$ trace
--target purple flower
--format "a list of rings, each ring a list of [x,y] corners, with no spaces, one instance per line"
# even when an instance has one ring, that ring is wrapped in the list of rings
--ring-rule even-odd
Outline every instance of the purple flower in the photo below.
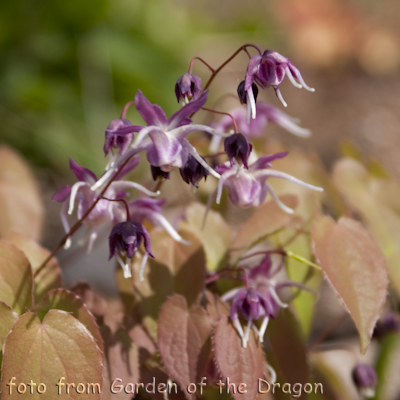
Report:
[[[204,91],[197,100],[194,100],[185,105],[168,119],[161,107],[155,104],[151,104],[139,90],[135,97],[135,104],[138,111],[148,126],[143,128],[139,133],[132,144],[132,148],[125,152],[109,169],[98,182],[94,185],[93,190],[104,184],[112,175],[116,168],[134,154],[145,149],[147,153],[147,159],[152,166],[161,168],[162,171],[167,172],[185,165],[190,154],[213,175],[218,178],[220,177],[203,159],[185,137],[190,133],[194,131],[203,131],[214,135],[229,136],[229,134],[219,132],[209,126],[191,123],[190,115],[201,109],[207,100],[208,91]]]
[[[155,181],[158,179],[169,179],[170,177],[170,173],[168,172],[163,171],[160,167],[156,167],[152,165],[151,166],[151,171],[154,182]]]
[[[259,102],[256,104],[257,116],[255,119],[248,119],[246,109],[242,107],[235,108],[229,112],[234,118],[241,133],[248,137],[258,137],[262,135],[269,121],[272,121],[279,125],[288,131],[300,137],[309,137],[311,134],[310,130],[299,127],[295,122],[296,120],[290,117],[275,107],[263,102]],[[232,120],[230,116],[225,116],[212,126],[217,130],[224,132],[231,132],[233,129]],[[213,153],[217,152],[221,139],[219,136],[213,136],[210,147],[210,152]]]
[[[71,215],[74,210],[76,199],[78,202],[77,215],[78,219],[82,218],[96,200],[101,192],[101,187],[96,190],[92,190],[92,186],[98,181],[96,175],[87,168],[79,166],[74,160],[70,159],[70,167],[78,180],[75,184],[66,186],[55,193],[52,200],[63,203],[61,210],[61,218],[66,233],[69,233],[70,228],[68,223],[67,214]],[[88,227],[86,238],[88,241],[88,252],[90,252],[97,237],[99,228],[104,223],[115,220],[115,211],[117,204],[101,198],[88,216],[84,219],[83,224]],[[153,193],[137,183],[119,180],[115,180],[109,186],[103,196],[109,199],[119,199],[128,195],[123,191],[130,188],[136,189],[150,196],[155,196],[160,193]],[[133,157],[120,172],[116,179],[120,178],[138,165],[139,157]],[[70,247],[72,239],[68,238],[64,248]]]
[[[282,96],[279,87],[285,76],[287,75],[292,84],[298,88],[304,87],[305,89],[313,92],[315,90],[306,85],[299,70],[291,63],[289,59],[272,50],[267,50],[261,55],[255,55],[250,59],[246,73],[245,80],[245,85],[244,89],[246,94],[249,113],[251,109],[252,118],[255,119],[256,115],[255,100],[252,86],[254,81],[263,88],[273,87],[278,97],[284,106],[286,107],[287,105]]]
[[[142,264],[140,270],[140,280],[143,280],[143,270],[147,260],[148,255],[153,256],[152,254],[150,237],[145,227],[141,224],[136,222],[127,221],[119,223],[113,227],[109,237],[109,244],[110,252],[109,261],[114,255],[117,260],[123,269],[125,278],[131,277],[130,265],[133,254],[137,252],[143,240],[145,248],[145,253],[142,260]],[[120,256],[120,253],[126,253],[126,259],[124,263]]]
[[[358,364],[353,368],[352,374],[353,380],[360,393],[363,397],[370,398],[375,397],[375,389],[377,385],[377,378],[376,371],[370,365],[364,364]]]
[[[381,339],[390,334],[400,332],[400,317],[396,312],[389,311],[378,321],[374,330],[374,338]]]
[[[175,86],[175,93],[179,104],[182,100],[183,105],[189,103],[190,100],[197,100],[199,97],[201,92],[202,84],[201,78],[195,74],[187,72],[178,79]]]
[[[247,93],[245,90],[245,81],[243,80],[238,86],[237,91],[239,99],[241,104],[247,104],[247,100],[248,98]],[[252,89],[255,103],[257,101],[258,93],[258,89],[257,85],[253,83],[252,85]]]
[[[277,293],[282,288],[288,286],[296,286],[306,290],[307,288],[298,282],[288,281],[282,281],[278,283],[274,280],[274,276],[281,270],[282,262],[277,268],[273,269],[271,256],[268,252],[261,262],[256,266],[249,270],[248,276],[249,288],[240,287],[233,289],[222,296],[222,300],[226,301],[232,299],[230,317],[242,340],[243,347],[247,346],[250,330],[253,329],[263,343],[263,338],[270,318],[275,318],[280,308],[286,308],[288,305],[282,302]],[[247,323],[246,331],[244,332],[239,319],[240,315]],[[254,322],[261,318],[263,318],[259,329]]]
[[[186,183],[191,184],[196,188],[198,188],[200,180],[203,178],[206,179],[209,174],[208,170],[201,164],[200,164],[190,153],[186,163],[180,170],[180,173],[182,178]]]
[[[292,182],[316,191],[323,191],[323,189],[306,183],[286,173],[270,169],[273,160],[285,157],[288,153],[285,152],[261,157],[246,170],[241,167],[230,166],[228,162],[224,164],[219,164],[215,170],[221,174],[218,186],[217,193],[217,204],[219,204],[221,198],[223,187],[229,188],[229,196],[232,202],[241,208],[248,208],[252,206],[257,206],[263,203],[269,192],[274,200],[281,209],[288,213],[293,213],[293,210],[283,204],[275,193],[272,187],[267,181],[268,178],[275,177],[289,180]]]
[[[252,146],[248,140],[242,133],[236,133],[224,139],[224,149],[227,154],[231,164],[231,168],[235,165],[240,165],[239,161],[244,165],[247,170],[248,168],[248,161],[250,154],[252,150]]]
[[[138,132],[144,127],[140,126],[133,126],[129,120],[125,119],[113,119],[108,126],[105,133],[105,141],[103,150],[106,155],[110,153],[114,149],[119,149],[119,154],[123,154],[127,150],[133,139],[133,133]]]

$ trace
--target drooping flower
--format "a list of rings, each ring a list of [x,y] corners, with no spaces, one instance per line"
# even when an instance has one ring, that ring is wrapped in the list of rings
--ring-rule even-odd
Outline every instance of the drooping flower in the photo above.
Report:
[[[142,224],[135,222],[133,222],[129,221],[119,223],[114,226],[109,237],[109,245],[110,251],[109,260],[113,257],[115,257],[123,269],[125,278],[130,278],[131,276],[130,263],[133,256],[139,248],[143,240],[144,241],[145,251],[140,270],[140,280],[143,280],[143,270],[149,255],[153,258],[151,247],[150,235]],[[126,253],[126,259],[125,264],[121,258],[120,253]]]
[[[180,173],[182,178],[186,183],[191,184],[196,188],[198,188],[200,180],[204,178],[205,180],[209,174],[208,170],[201,164],[190,154],[189,155],[187,161],[184,166],[180,167]]]
[[[170,177],[170,173],[168,172],[163,171],[160,167],[156,167],[152,165],[151,166],[151,171],[154,182],[155,181],[159,179],[169,179]]]
[[[232,167],[235,165],[239,165],[243,164],[248,170],[248,161],[250,154],[252,150],[252,146],[248,140],[242,133],[236,133],[224,139],[224,149],[227,154]]]
[[[259,102],[256,104],[257,116],[255,119],[248,120],[247,118],[246,109],[242,107],[235,108],[229,112],[236,121],[239,131],[247,137],[258,137],[262,135],[269,121],[272,121],[293,134],[300,137],[308,137],[311,135],[311,131],[297,125],[295,119],[290,117],[285,113],[281,111],[277,108],[269,104],[263,102]],[[224,132],[230,132],[233,130],[232,119],[230,116],[224,116],[216,123],[213,126],[216,130]],[[218,151],[218,148],[222,138],[218,136],[213,136],[210,146],[210,152],[214,153]]]
[[[99,196],[101,191],[101,187],[96,190],[92,190],[92,186],[98,181],[96,176],[93,172],[86,168],[78,165],[74,160],[70,159],[70,167],[78,180],[75,184],[66,186],[55,193],[52,200],[62,203],[61,212],[61,217],[64,228],[68,235],[70,229],[67,216],[73,214],[76,199],[78,202],[77,214],[78,220],[82,218]],[[110,221],[114,222],[116,204],[105,199],[100,199],[82,223],[88,227],[86,238],[88,239],[88,252],[90,252],[97,237],[99,228],[103,224]],[[128,195],[123,191],[130,188],[136,189],[150,196],[156,196],[160,193],[151,192],[141,185],[134,182],[118,180],[120,178],[138,165],[139,159],[137,156],[132,158],[118,174],[115,180],[109,185],[103,196],[108,199],[119,199]],[[72,239],[68,238],[65,245],[66,248],[70,247]]]
[[[373,335],[376,339],[381,339],[390,334],[396,333],[400,333],[400,318],[399,314],[395,313],[396,312],[389,311],[378,321],[375,327]]]
[[[289,286],[296,286],[308,290],[305,286],[297,282],[285,280],[276,283],[274,276],[281,270],[282,264],[273,269],[272,257],[268,252],[260,263],[248,271],[248,283],[249,287],[239,287],[225,293],[222,297],[223,301],[232,300],[230,317],[233,324],[241,337],[243,347],[247,346],[249,335],[251,328],[258,335],[260,342],[263,342],[264,335],[270,318],[274,319],[280,308],[286,308],[288,305],[279,299],[278,292],[281,288]],[[244,332],[239,319],[240,315],[248,323]],[[262,317],[260,328],[254,323]]]
[[[246,91],[245,90],[245,80],[242,80],[238,86],[237,91],[238,97],[240,101],[241,104],[247,104],[248,102],[248,96]],[[253,83],[252,86],[252,90],[255,103],[257,100],[259,90],[258,89],[257,85]],[[250,118],[250,114],[248,118],[249,120]]]
[[[161,107],[156,104],[151,104],[146,98],[141,91],[138,91],[135,97],[135,104],[138,111],[148,126],[143,128],[132,143],[132,148],[128,150],[123,154],[119,158],[93,187],[95,189],[105,183],[111,176],[117,167],[134,154],[143,150],[147,152],[147,159],[152,166],[161,168],[164,172],[168,172],[174,169],[182,167],[186,162],[190,154],[205,168],[213,175],[219,179],[220,175],[210,167],[198,153],[196,149],[186,138],[188,134],[194,131],[201,131],[209,133],[213,135],[219,135],[226,137],[230,135],[217,131],[209,126],[191,123],[190,115],[201,109],[207,100],[208,91],[204,91],[197,100],[193,100],[181,108],[168,119]]]
[[[315,89],[309,87],[304,81],[300,72],[297,67],[292,64],[289,59],[274,51],[270,50],[266,50],[262,55],[255,55],[250,59],[246,73],[245,80],[245,85],[244,89],[246,93],[248,106],[251,111],[252,118],[254,119],[256,115],[255,101],[252,86],[254,81],[263,88],[273,87],[277,96],[285,107],[287,106],[280,91],[279,87],[286,74],[294,86],[298,88],[304,87],[305,89],[313,92]]]
[[[229,188],[229,196],[232,202],[241,208],[248,208],[252,206],[257,206],[263,203],[269,192],[274,200],[281,209],[288,213],[293,213],[293,210],[283,204],[275,193],[272,187],[266,179],[273,177],[285,179],[302,186],[318,191],[323,191],[323,189],[306,183],[286,173],[271,169],[271,162],[275,160],[286,156],[289,152],[283,152],[261,157],[248,168],[247,170],[241,167],[234,166],[230,166],[229,161],[223,164],[219,164],[216,169],[221,175],[218,185],[217,194],[217,203],[219,204],[221,198],[223,187]]]
[[[175,86],[175,93],[179,104],[182,100],[183,105],[188,103],[191,100],[197,100],[201,94],[202,82],[200,77],[195,74],[187,72],[178,79]]]
[[[378,383],[376,371],[375,372],[374,368],[367,364],[362,364],[360,363],[355,366],[352,373],[353,380],[360,393],[363,397],[370,398],[375,397],[375,389]]]

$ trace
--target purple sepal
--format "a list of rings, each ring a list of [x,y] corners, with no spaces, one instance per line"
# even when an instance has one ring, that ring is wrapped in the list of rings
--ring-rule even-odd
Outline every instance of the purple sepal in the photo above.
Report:
[[[57,202],[61,203],[68,199],[70,196],[72,185],[68,185],[60,189],[53,195],[52,200]]]
[[[224,139],[224,149],[230,161],[232,167],[234,164],[234,160],[242,162],[246,169],[248,169],[248,159],[250,154],[252,150],[252,146],[248,140],[242,133],[236,133]]]
[[[374,390],[378,383],[377,376],[376,372],[374,368],[367,364],[363,364],[359,363],[354,368],[352,372],[353,381],[359,390],[363,392],[367,389]]]
[[[251,165],[250,169],[253,171],[262,169],[269,168],[272,166],[271,164],[274,160],[283,158],[287,156],[289,152],[279,152],[281,153],[276,153],[274,154],[261,157],[253,164]]]
[[[80,166],[71,158],[69,158],[69,160],[70,168],[75,175],[78,180],[81,181],[90,183],[94,183],[97,179],[96,175],[93,172],[87,168]]]
[[[143,94],[139,89],[135,97],[135,105],[137,110],[140,114],[145,122],[149,125],[153,125],[161,127],[167,126],[168,122],[167,118],[163,110],[159,105],[150,103],[149,101]]]
[[[249,275],[249,279],[254,281],[261,277],[262,278],[269,278],[270,276],[272,266],[272,262],[271,255],[267,254],[263,259],[260,264],[256,266],[251,269]]]
[[[246,94],[247,92],[245,89],[245,81],[242,81],[238,86],[237,91],[239,99],[241,104],[247,104],[247,98]],[[254,99],[256,101],[257,101],[258,93],[259,91],[257,85],[253,83],[251,86],[252,88]]]
[[[198,187],[199,182],[202,178],[206,179],[209,173],[190,153],[187,160],[184,166],[180,169],[180,173],[183,180],[187,183],[191,183],[193,186]]]
[[[178,79],[175,86],[175,92],[177,99],[178,103],[186,98],[189,100],[196,100],[199,96],[201,92],[202,84],[201,78],[195,74],[187,72]]]
[[[151,165],[151,171],[154,182],[155,181],[160,178],[163,179],[169,179],[170,177],[170,172],[166,172],[160,169],[162,168]]]

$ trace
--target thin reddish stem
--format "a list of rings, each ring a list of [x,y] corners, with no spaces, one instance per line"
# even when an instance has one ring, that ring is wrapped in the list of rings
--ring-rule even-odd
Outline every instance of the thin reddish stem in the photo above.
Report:
[[[195,57],[191,60],[188,72],[191,74],[192,73],[194,61],[197,60],[201,62],[209,68],[212,72],[213,74],[215,71],[215,69],[211,67],[208,63],[201,58],[199,57]]]
[[[204,158],[208,158],[217,157],[222,155],[226,155],[226,153],[224,152],[217,152],[219,153],[210,154],[202,156]]]
[[[73,235],[80,227],[83,223],[84,219],[88,216],[102,197],[103,195],[122,169],[133,156],[133,155],[127,159],[116,172],[103,189],[90,207],[82,217],[77,221],[66,235],[62,239],[57,246],[47,258],[43,262],[37,270],[35,271],[34,276],[35,277],[42,271],[50,260],[55,256],[65,243],[67,239]]]
[[[125,199],[110,199],[103,196],[101,198],[108,201],[115,202],[123,202],[126,209],[126,215],[127,221],[131,221],[129,210],[128,204],[127,203]]]
[[[236,121],[232,115],[226,112],[217,111],[203,107],[201,109],[205,111],[207,111],[218,114],[225,115],[229,116],[232,120],[234,126],[235,132],[235,133],[239,133],[238,127]]]
[[[135,101],[131,100],[133,101],[130,101],[125,105],[121,114],[121,119],[125,119],[126,114],[128,110],[131,105],[135,104]]]
[[[279,254],[283,256],[287,255],[285,250],[269,250],[267,251],[260,251],[249,254],[245,256],[240,257],[240,260],[244,260],[250,258],[254,256],[260,255],[275,254]]]

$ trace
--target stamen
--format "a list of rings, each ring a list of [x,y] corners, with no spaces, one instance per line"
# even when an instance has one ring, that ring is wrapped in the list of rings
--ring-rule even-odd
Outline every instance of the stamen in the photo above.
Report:
[[[287,104],[283,98],[283,97],[278,86],[276,87],[274,87],[276,94],[279,99],[285,108],[286,106],[287,108]]]
[[[169,222],[162,214],[154,212],[151,216],[153,218],[160,223],[160,224],[168,233],[174,240],[181,243],[186,245],[190,245],[192,243],[191,242],[184,240],[173,227]]]
[[[148,252],[145,252],[143,256],[143,258],[141,264],[139,273],[139,277],[140,281],[144,281],[144,275],[143,277],[144,270],[149,254]]]
[[[274,191],[271,185],[266,181],[265,182],[266,187],[267,185],[268,191],[271,195],[273,199],[280,208],[285,212],[289,214],[293,214],[294,212],[294,210],[285,205],[279,198]]]
[[[85,182],[77,182],[72,186],[71,191],[69,205],[68,214],[70,215],[73,213],[75,200],[78,192],[80,188],[84,186],[88,186],[89,185]]]
[[[302,85],[297,82],[296,81],[291,72],[289,68],[290,67],[286,67],[286,69],[285,70],[288,77],[292,84],[297,88],[301,89],[302,87]]]

